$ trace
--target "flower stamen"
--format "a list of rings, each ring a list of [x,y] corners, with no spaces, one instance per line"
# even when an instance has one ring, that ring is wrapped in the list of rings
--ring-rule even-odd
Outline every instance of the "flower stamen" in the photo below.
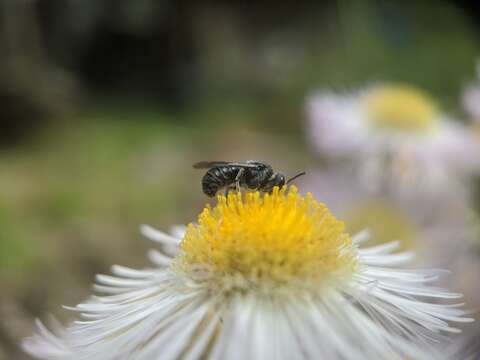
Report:
[[[188,273],[192,267],[200,265],[206,267],[216,279],[221,278],[227,279],[238,278],[245,280],[250,284],[262,285],[268,283],[276,286],[291,284],[298,280],[317,284],[336,273],[351,273],[356,267],[356,252],[348,234],[344,232],[344,224],[335,218],[324,204],[318,203],[309,192],[305,197],[299,194],[295,187],[291,186],[288,191],[286,187],[281,189],[275,188],[272,193],[263,195],[258,192],[245,193],[231,193],[227,196],[219,195],[217,205],[213,208],[207,206],[199,216],[198,225],[190,224],[181,244],[181,251],[176,263],[176,268]]]

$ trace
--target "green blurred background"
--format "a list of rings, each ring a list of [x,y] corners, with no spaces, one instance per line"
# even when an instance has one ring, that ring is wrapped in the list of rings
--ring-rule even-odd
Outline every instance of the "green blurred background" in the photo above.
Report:
[[[110,264],[119,263],[133,267],[145,265],[144,255],[150,244],[138,234],[138,226],[144,222],[166,230],[173,224],[191,222],[207,200],[200,190],[201,173],[191,168],[193,162],[212,159],[266,159],[276,169],[291,174],[316,164],[304,138],[304,97],[317,88],[351,89],[379,80],[409,81],[431,92],[449,113],[462,117],[458,99],[463,86],[474,78],[474,68],[480,45],[480,6],[473,1],[326,1],[296,2],[125,0],[0,0],[0,283],[0,359],[23,359],[16,343],[32,331],[32,318],[49,313],[67,319],[59,304],[73,305],[86,297],[95,273],[108,272]]]

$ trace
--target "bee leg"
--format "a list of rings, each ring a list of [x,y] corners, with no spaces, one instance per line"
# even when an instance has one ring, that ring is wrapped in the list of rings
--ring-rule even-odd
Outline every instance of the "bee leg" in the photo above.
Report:
[[[240,169],[235,178],[235,188],[237,192],[240,192],[240,180],[245,170],[244,168],[240,168]]]
[[[228,196],[228,193],[231,191],[235,191],[239,192],[240,191],[240,187],[235,183],[234,184],[230,184],[230,185],[225,187],[225,196]]]
[[[225,189],[225,196],[228,196],[228,194],[231,190],[232,191],[236,189],[236,186],[234,185],[228,185],[230,186],[226,186]]]

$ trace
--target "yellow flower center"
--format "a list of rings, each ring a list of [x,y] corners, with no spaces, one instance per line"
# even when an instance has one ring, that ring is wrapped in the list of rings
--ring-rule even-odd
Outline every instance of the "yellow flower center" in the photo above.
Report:
[[[393,85],[378,88],[367,95],[364,100],[364,104],[370,120],[375,127],[404,132],[424,132],[435,127],[437,120],[437,109],[431,98],[421,90],[407,85]]]
[[[371,233],[371,238],[368,245],[376,245],[398,240],[401,242],[400,250],[414,250],[416,242],[418,236],[416,226],[409,220],[408,216],[394,206],[378,201],[370,201],[355,207],[346,213],[346,217],[348,225],[348,231],[353,233],[368,228]]]
[[[198,225],[190,224],[182,241],[180,255],[177,261],[177,268],[188,274],[193,269],[207,269],[209,276],[215,279],[243,279],[251,286],[269,284],[276,286],[300,282],[304,284],[314,282],[315,284],[335,274],[348,274],[355,270],[356,262],[356,252],[349,236],[344,231],[344,224],[333,216],[324,204],[318,203],[309,192],[304,198],[293,185],[289,190],[275,188],[271,194],[249,193],[230,193],[227,197],[220,195],[214,208],[207,206],[199,216]]]

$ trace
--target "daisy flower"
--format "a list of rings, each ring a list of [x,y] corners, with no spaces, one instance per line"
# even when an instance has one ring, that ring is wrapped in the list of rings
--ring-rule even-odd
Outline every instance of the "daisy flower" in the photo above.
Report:
[[[98,275],[96,289],[99,294],[71,309],[79,315],[66,329],[56,324],[51,331],[38,322],[39,333],[23,342],[24,350],[41,359],[304,359],[439,359],[442,355],[436,351],[436,345],[445,341],[448,334],[459,331],[449,323],[463,323],[472,321],[455,301],[462,295],[431,285],[443,272],[438,270],[409,270],[402,267],[411,259],[411,253],[395,253],[398,242],[362,249],[358,244],[369,236],[364,231],[351,237],[345,232],[343,223],[335,218],[325,205],[317,202],[311,194],[301,196],[295,187],[275,189],[272,194],[248,193],[230,193],[228,197],[219,196],[214,207],[207,206],[199,215],[198,224],[189,224],[183,233],[177,231],[171,235],[143,226],[143,233],[161,246],[149,254],[155,266],[140,271],[114,265],[113,276]]]
[[[360,174],[365,182],[373,187],[382,186],[385,182],[394,183],[399,187],[408,189],[418,187],[434,191],[442,190],[480,168],[480,149],[471,132],[442,113],[434,101],[424,92],[412,86],[399,84],[381,84],[371,86],[361,91],[341,94],[327,91],[319,92],[310,97],[307,103],[308,135],[315,149],[328,160],[349,160],[361,169]]]

